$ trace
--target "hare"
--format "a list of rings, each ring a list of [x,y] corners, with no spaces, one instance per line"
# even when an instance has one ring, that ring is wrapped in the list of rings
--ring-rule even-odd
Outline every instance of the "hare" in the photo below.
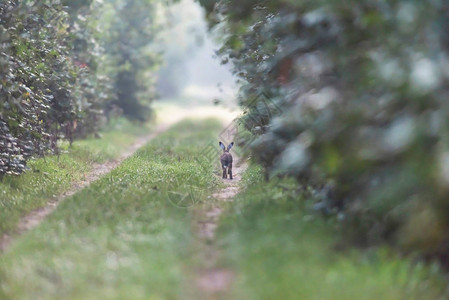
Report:
[[[221,166],[222,164],[223,174],[223,179],[227,179],[227,174],[229,174],[231,180],[233,179],[232,172],[232,168],[233,158],[231,154],[229,152],[232,147],[233,147],[234,143],[233,141],[227,148],[222,142],[219,142],[220,147],[223,149],[223,153],[220,158]]]

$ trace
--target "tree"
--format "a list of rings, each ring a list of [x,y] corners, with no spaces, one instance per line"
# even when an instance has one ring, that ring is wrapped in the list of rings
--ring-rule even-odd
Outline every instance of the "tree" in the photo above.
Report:
[[[67,19],[67,15],[60,4],[54,4],[49,1],[5,1],[0,4],[0,34],[1,38],[0,65],[1,90],[0,97],[0,174],[17,174],[25,170],[25,161],[33,154],[41,155],[50,150],[55,150],[58,137],[65,122],[75,120],[76,103],[72,97],[70,87],[74,80],[75,69],[68,57],[68,49],[65,42],[68,37],[65,26]]]
[[[28,0],[24,1],[10,0],[0,2],[0,177],[7,173],[16,175],[26,170],[26,161],[33,156],[39,156],[58,152],[58,139],[72,140],[97,132],[114,104],[119,105],[128,117],[145,121],[150,113],[149,104],[153,97],[154,69],[158,62],[158,57],[150,46],[157,29],[154,22],[156,1],[111,1]]]
[[[253,155],[262,162],[271,176],[282,175],[294,176],[303,187],[321,196],[315,199],[323,211],[339,213],[346,236],[357,243],[369,245],[387,241],[405,251],[417,251],[424,256],[445,256],[449,221],[448,204],[449,163],[447,86],[448,44],[448,7],[441,2],[395,1],[269,1],[221,1],[199,0],[208,11],[211,26],[220,23],[225,34],[222,51],[223,61],[232,61],[235,72],[244,82],[240,96],[241,103],[251,118],[244,117],[243,122],[257,137],[252,143]],[[254,101],[262,94],[266,94],[278,113],[260,109],[262,100]],[[259,114],[261,122],[253,122],[254,116]]]
[[[104,28],[104,43],[108,57],[106,72],[114,79],[114,88],[117,98],[115,104],[122,108],[126,116],[130,118],[143,121],[148,119],[150,112],[149,105],[155,96],[155,72],[160,63],[159,55],[152,50],[151,43],[155,39],[158,28],[155,21],[156,1],[147,0],[143,1],[131,0],[126,1],[120,0],[105,4],[101,17]]]

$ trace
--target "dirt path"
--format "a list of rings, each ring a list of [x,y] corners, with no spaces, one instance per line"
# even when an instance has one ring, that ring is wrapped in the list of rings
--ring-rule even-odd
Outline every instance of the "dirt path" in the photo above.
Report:
[[[119,158],[115,160],[101,164],[94,164],[91,172],[85,176],[84,180],[80,182],[74,182],[69,190],[50,199],[45,206],[34,211],[23,217],[18,223],[16,232],[13,234],[4,234],[0,239],[0,254],[6,250],[11,244],[15,238],[36,227],[48,216],[52,213],[63,200],[71,196],[85,188],[90,184],[111,171],[121,164],[125,159],[133,155],[136,151],[161,133],[165,131],[175,124],[186,118],[192,117],[197,119],[213,117],[220,119],[224,125],[234,119],[237,113],[226,112],[215,108],[203,107],[193,107],[186,108],[168,105],[169,109],[164,107],[164,104],[158,104],[158,119],[160,124],[155,131],[148,135],[137,139],[134,144],[123,152]]]
[[[142,147],[161,133],[165,131],[173,125],[176,121],[172,121],[158,126],[155,131],[148,135],[139,138],[115,160],[100,164],[93,164],[92,171],[85,176],[83,181],[74,182],[69,190],[50,199],[44,207],[37,209],[25,216],[19,221],[16,232],[13,235],[9,234],[4,234],[0,239],[0,253],[5,251],[12,243],[14,239],[28,231],[32,230],[36,227],[48,216],[53,212],[62,201],[80,191],[104,175],[108,173],[117,167],[127,158],[133,155],[138,149]]]
[[[220,251],[216,239],[215,235],[219,219],[223,212],[223,207],[225,202],[233,201],[233,198],[238,194],[241,177],[247,166],[238,160],[234,168],[234,180],[223,180],[225,187],[216,193],[212,195],[213,200],[209,206],[200,208],[195,211],[195,229],[198,241],[202,267],[197,272],[195,282],[200,299],[218,299],[229,298],[229,294],[231,286],[235,277],[233,271],[219,266]]]

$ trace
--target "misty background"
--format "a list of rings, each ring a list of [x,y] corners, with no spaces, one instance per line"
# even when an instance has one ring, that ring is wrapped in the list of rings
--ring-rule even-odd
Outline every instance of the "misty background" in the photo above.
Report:
[[[206,23],[204,10],[194,0],[183,0],[169,7],[161,7],[159,15],[159,21],[164,30],[160,33],[156,46],[163,56],[163,64],[158,74],[158,82],[157,86],[158,96],[163,100],[182,100],[190,104],[196,103],[209,104],[219,101],[227,106],[234,106],[237,89],[236,81],[231,72],[228,65],[222,65],[214,52],[219,48],[217,34],[213,30],[209,31]]]

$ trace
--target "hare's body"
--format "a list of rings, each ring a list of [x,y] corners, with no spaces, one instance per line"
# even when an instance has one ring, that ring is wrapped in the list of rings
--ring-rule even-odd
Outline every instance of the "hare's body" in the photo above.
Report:
[[[226,179],[227,179],[227,174],[229,174],[231,180],[232,179],[232,168],[233,158],[231,154],[229,153],[223,153],[220,159],[223,171],[223,178]]]
[[[229,174],[230,179],[233,180],[232,171],[233,158],[229,151],[232,147],[234,143],[232,143],[227,147],[225,147],[220,141],[219,146],[223,149],[224,153],[221,155],[220,160],[222,166],[223,174],[223,179],[227,179],[227,175]]]

